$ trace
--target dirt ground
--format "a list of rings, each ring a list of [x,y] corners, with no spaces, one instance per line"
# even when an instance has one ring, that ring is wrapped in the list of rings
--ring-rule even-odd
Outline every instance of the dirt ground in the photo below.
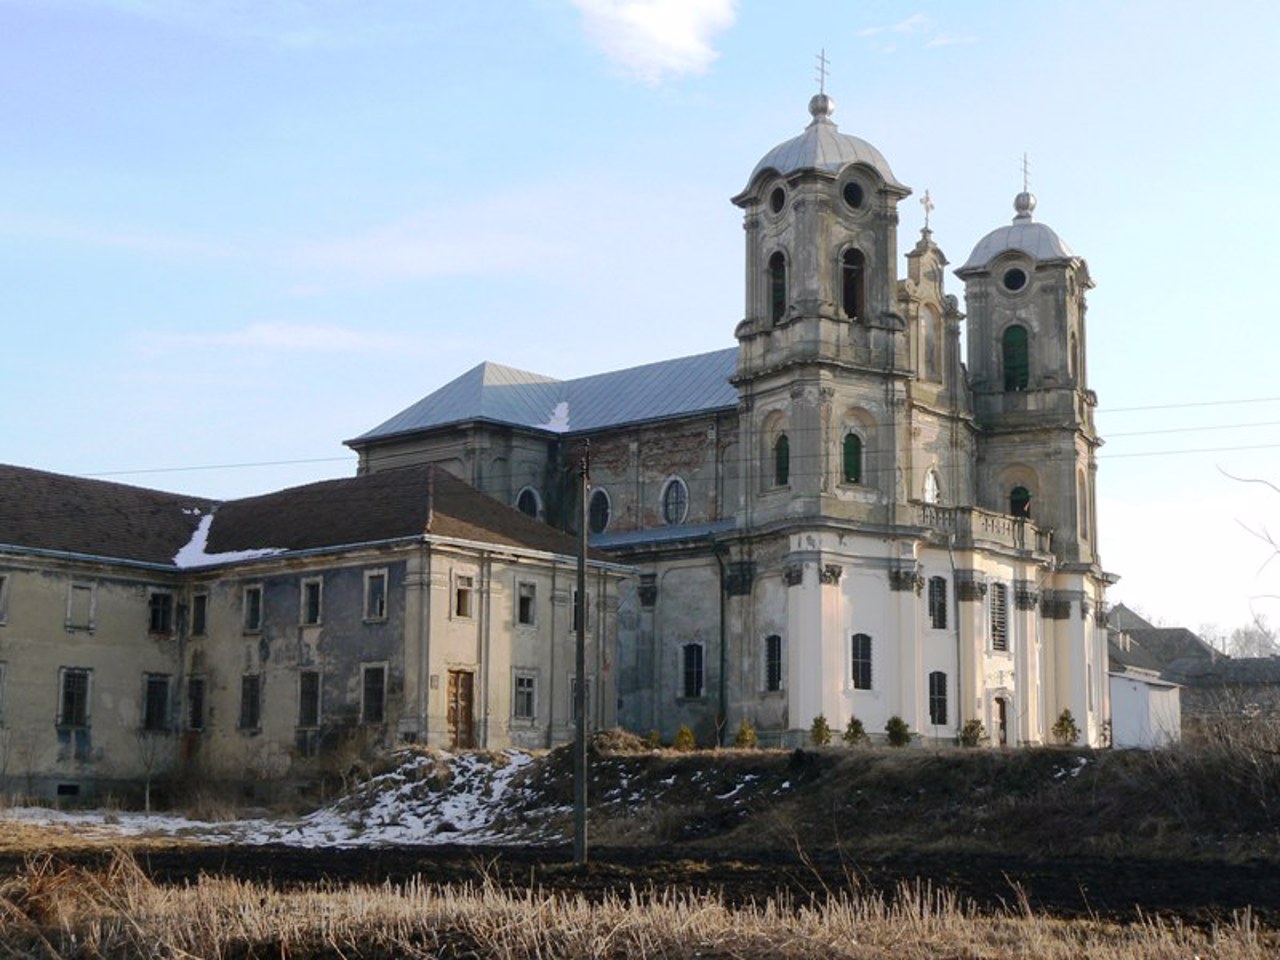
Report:
[[[730,903],[758,900],[784,892],[800,903],[859,888],[891,892],[902,882],[920,881],[954,889],[983,908],[1016,907],[1023,891],[1033,910],[1065,918],[1088,917],[1126,922],[1141,914],[1159,914],[1202,925],[1248,908],[1267,926],[1280,926],[1280,873],[1266,863],[1166,863],[1130,860],[1076,859],[1037,860],[1005,856],[933,855],[850,862],[831,856],[780,855],[690,859],[677,849],[593,849],[587,867],[573,865],[570,850],[509,847],[439,846],[343,849],[231,846],[152,847],[141,845],[131,848],[144,872],[160,883],[184,883],[204,874],[236,877],[287,887],[324,881],[335,883],[399,883],[417,875],[436,885],[493,882],[505,887],[579,893],[590,898],[656,887],[717,893]],[[63,848],[54,855],[61,861],[87,865],[110,860],[111,851],[101,848],[77,850]],[[0,874],[23,870],[24,857],[0,854]]]

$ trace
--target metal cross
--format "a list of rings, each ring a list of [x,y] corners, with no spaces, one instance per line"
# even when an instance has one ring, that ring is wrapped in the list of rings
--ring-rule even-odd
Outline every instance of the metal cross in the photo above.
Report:
[[[1027,153],[1024,151],[1022,164],[1023,178],[1023,193],[1029,193],[1029,162]]]
[[[829,62],[825,56],[825,48],[823,48],[817,57],[818,65],[818,76],[820,87],[820,94],[825,94],[825,79]]]
[[[925,212],[924,229],[929,230],[930,214],[935,207],[927,188],[919,201]]]

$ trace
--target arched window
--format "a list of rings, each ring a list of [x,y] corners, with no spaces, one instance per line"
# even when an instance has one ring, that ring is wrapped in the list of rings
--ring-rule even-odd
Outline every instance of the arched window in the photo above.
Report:
[[[851,639],[851,679],[852,687],[857,690],[872,690],[872,640],[869,635],[859,633],[853,635]]]
[[[541,511],[540,499],[536,491],[531,487],[525,487],[520,492],[517,498],[516,505],[517,509],[529,516],[536,518]]]
[[[843,442],[842,459],[842,481],[849,484],[858,484],[863,482],[863,447],[861,437],[851,432],[846,434]]]
[[[1031,492],[1023,486],[1015,486],[1010,494],[1009,511],[1011,515],[1021,518],[1030,518]]]
[[[928,610],[932,629],[945,629],[947,625],[947,580],[939,575],[929,578],[928,585]]]
[[[787,291],[786,260],[782,252],[778,251],[771,256],[768,262],[769,294],[770,316],[772,322],[777,323],[781,321],[785,314],[787,303]]]
[[[608,495],[603,489],[597,489],[592,492],[589,502],[588,521],[588,527],[591,533],[598,534],[604,532],[609,523],[611,514],[611,507]]]
[[[688,489],[684,481],[678,477],[673,477],[667,483],[662,494],[662,512],[665,523],[673,525],[683,523],[688,513]]]
[[[924,502],[931,504],[939,504],[941,501],[941,489],[936,470],[930,469],[926,474],[924,482],[923,493]]]
[[[934,726],[945,726],[947,722],[947,682],[946,673],[939,671],[933,671],[928,675],[930,724]]]
[[[842,305],[847,317],[866,319],[865,258],[861,251],[852,247],[843,254],[841,263],[842,287]]]
[[[789,481],[789,441],[786,434],[781,434],[774,443],[774,486],[786,486]]]
[[[1002,349],[1004,380],[1004,390],[1009,391],[1021,391],[1027,389],[1029,382],[1028,334],[1025,328],[1019,325],[1013,325],[1006,329],[1002,338]]]

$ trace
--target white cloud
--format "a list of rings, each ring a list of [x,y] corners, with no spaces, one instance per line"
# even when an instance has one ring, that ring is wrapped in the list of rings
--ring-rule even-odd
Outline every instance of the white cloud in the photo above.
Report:
[[[585,32],[590,40],[626,73],[645,83],[656,84],[671,77],[704,74],[718,55],[711,45],[711,39],[732,25],[736,16],[736,0],[571,0],[582,14]]]

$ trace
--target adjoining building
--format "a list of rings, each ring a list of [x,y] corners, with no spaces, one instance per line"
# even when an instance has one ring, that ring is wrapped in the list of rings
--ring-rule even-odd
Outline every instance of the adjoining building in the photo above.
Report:
[[[573,736],[576,540],[483,495],[442,470],[420,466],[313,484],[226,503],[13,467],[0,467],[0,785],[30,795],[76,796],[181,778],[240,783],[268,790],[344,771],[368,749],[408,741],[455,748],[553,745]],[[617,646],[617,594],[626,569],[592,556],[587,591],[588,711],[594,727],[616,723],[613,654]]]
[[[567,381],[486,362],[348,443],[358,452],[363,476],[411,463],[432,463],[548,524],[571,530],[582,511],[571,479],[584,442],[590,440],[592,488],[587,513],[592,545],[640,571],[619,597],[618,718],[628,727],[671,734],[686,722],[709,744],[748,720],[768,742],[799,742],[818,714],[838,730],[854,716],[875,733],[896,715],[925,737],[952,741],[973,720],[998,744],[1047,743],[1055,719],[1069,709],[1088,744],[1103,742],[1108,714],[1105,588],[1116,579],[1101,567],[1096,516],[1096,399],[1087,379],[1086,292],[1093,286],[1086,263],[1034,215],[1035,199],[1025,190],[1015,198],[1013,222],[982,237],[955,275],[964,283],[967,317],[944,285],[945,258],[927,225],[906,257],[906,276],[898,276],[898,204],[910,194],[875,146],[837,130],[832,99],[820,94],[811,100],[809,127],[762,157],[733,201],[744,213],[746,301],[735,348]],[[961,360],[961,327],[967,327],[967,367]]]

